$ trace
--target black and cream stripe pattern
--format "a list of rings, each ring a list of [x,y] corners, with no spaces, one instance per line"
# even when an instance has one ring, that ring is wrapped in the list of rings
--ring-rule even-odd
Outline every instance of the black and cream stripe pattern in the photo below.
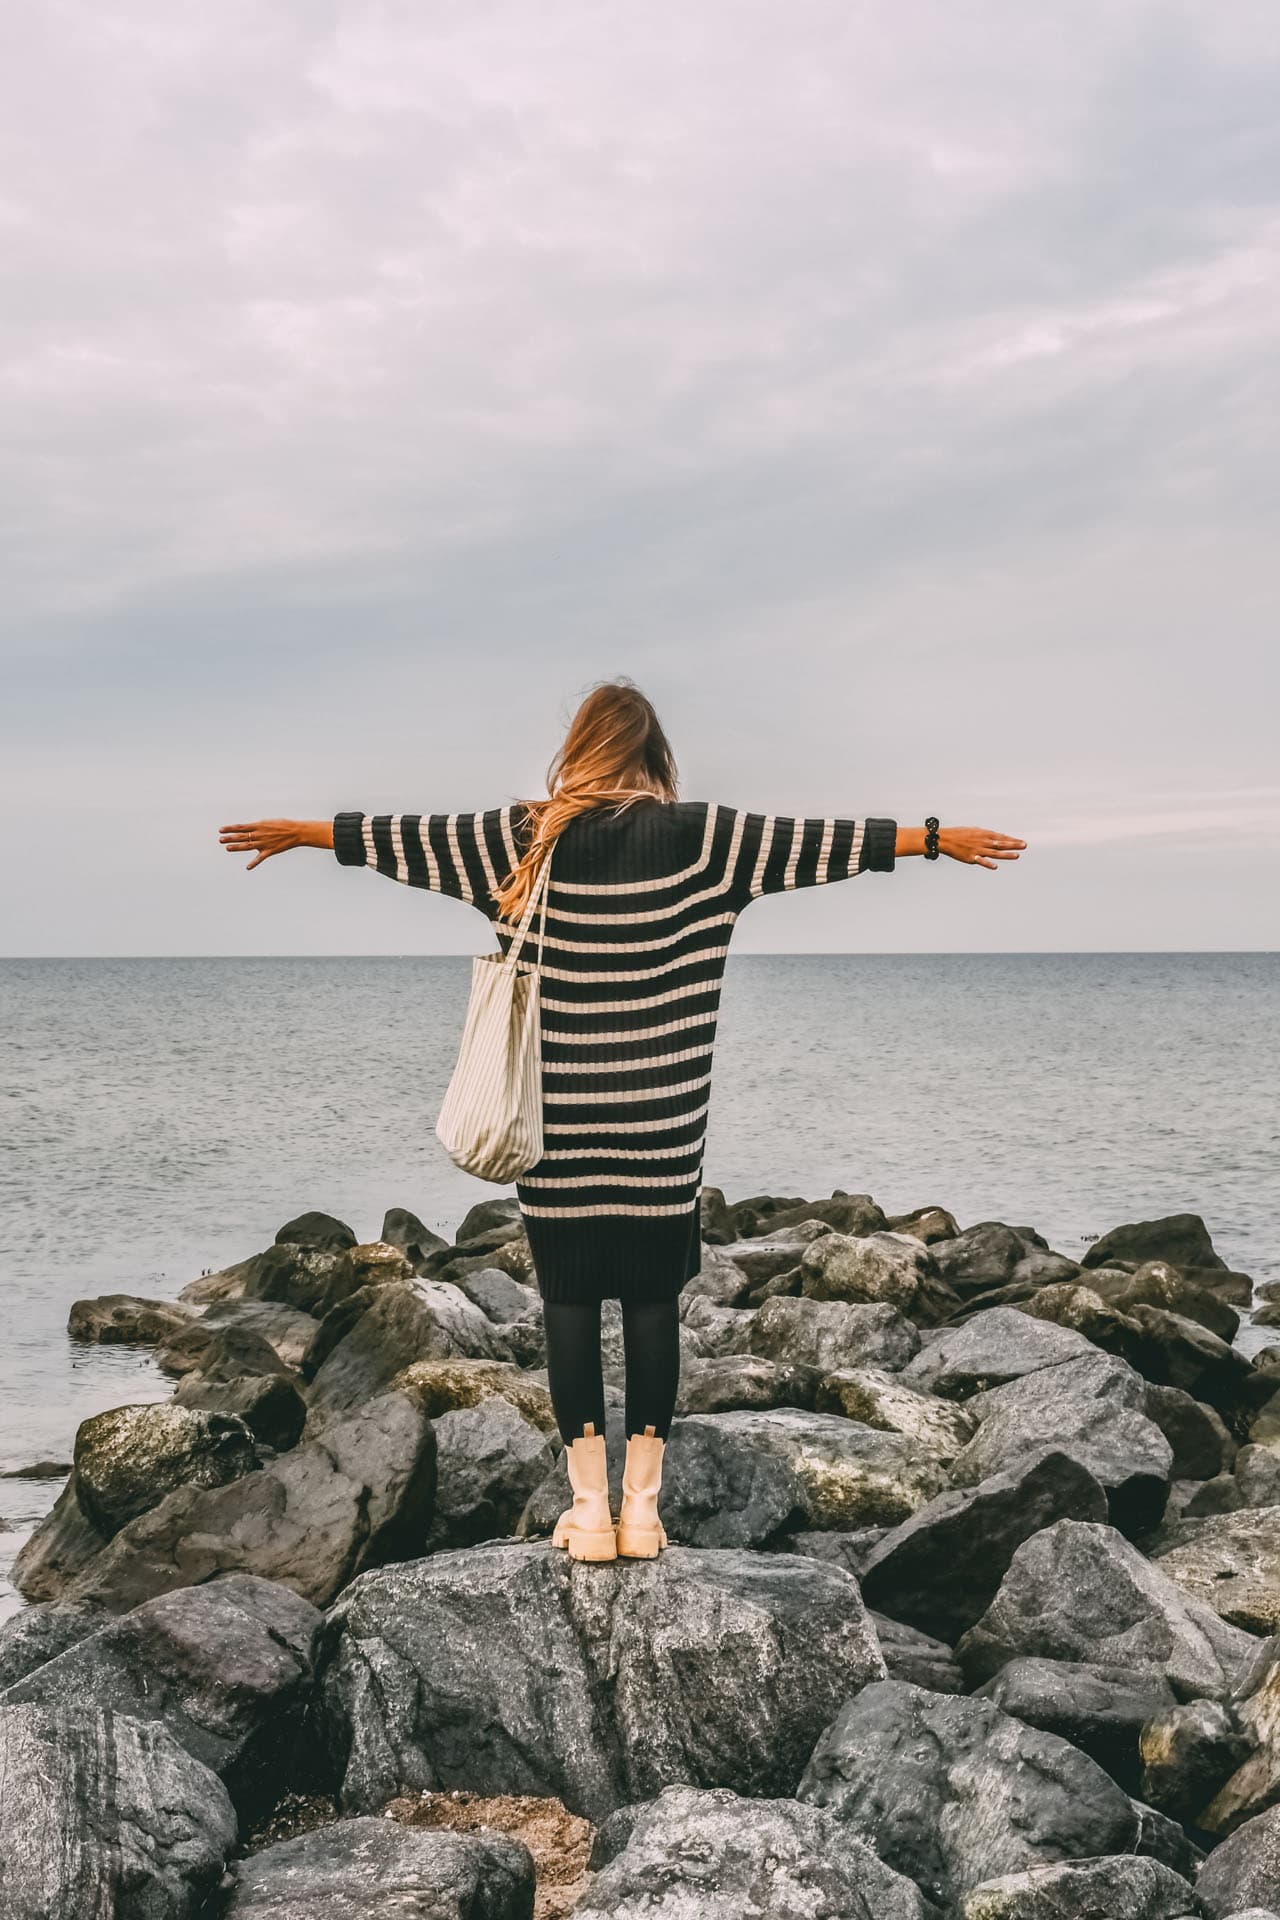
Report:
[[[893,820],[773,816],[713,803],[644,801],[615,814],[604,808],[574,817],[556,843],[549,884],[541,987],[544,1154],[515,1184],[543,1297],[550,1299],[657,1298],[676,1294],[700,1265],[699,1198],[716,1026],[725,960],[738,916],[755,898],[895,867],[896,824]],[[508,952],[515,930],[501,918],[492,894],[518,860],[527,808],[521,802],[482,813],[378,815],[339,813],[333,823],[337,860],[469,902],[489,918],[501,951]]]

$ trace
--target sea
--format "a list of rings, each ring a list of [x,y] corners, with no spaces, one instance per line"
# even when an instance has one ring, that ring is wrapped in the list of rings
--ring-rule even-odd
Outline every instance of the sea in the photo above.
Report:
[[[468,957],[0,959],[0,1476],[0,1617],[19,1604],[6,1578],[15,1551],[54,1499],[61,1481],[22,1476],[36,1461],[68,1462],[79,1422],[113,1405],[166,1398],[172,1388],[145,1350],[78,1345],[65,1332],[73,1300],[112,1291],[172,1298],[192,1279],[264,1248],[286,1220],[310,1208],[338,1215],[364,1240],[377,1238],[386,1209],[405,1206],[447,1236],[475,1201],[505,1191],[456,1170],[434,1138],[433,1121],[454,1059],[469,985]],[[870,1193],[889,1214],[937,1203],[966,1226],[989,1218],[1038,1229],[1056,1250],[1078,1257],[1094,1237],[1123,1222],[1188,1211],[1203,1215],[1221,1257],[1259,1282],[1280,1278],[1280,955],[1269,953],[729,956],[724,986],[703,1179],[734,1200],[762,1193],[812,1198],[840,1190]],[[1245,1324],[1238,1343],[1253,1351],[1280,1336]]]

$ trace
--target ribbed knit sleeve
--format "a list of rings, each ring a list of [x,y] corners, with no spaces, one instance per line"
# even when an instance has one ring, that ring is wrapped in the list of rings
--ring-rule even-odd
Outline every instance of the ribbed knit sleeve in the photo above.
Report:
[[[492,921],[499,915],[494,894],[520,858],[515,836],[521,805],[516,805],[475,813],[386,815],[340,812],[333,819],[334,853],[340,865],[368,867],[403,884],[442,893],[475,906]]]
[[[763,895],[845,880],[865,871],[893,871],[898,823],[889,818],[793,817],[739,812],[735,817],[730,877],[730,896],[736,911]]]

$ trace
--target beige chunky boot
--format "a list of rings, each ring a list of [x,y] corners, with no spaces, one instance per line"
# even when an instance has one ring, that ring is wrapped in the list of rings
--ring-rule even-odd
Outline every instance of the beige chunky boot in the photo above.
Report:
[[[654,1558],[667,1543],[667,1536],[657,1513],[657,1498],[661,1485],[664,1441],[656,1437],[654,1425],[649,1424],[642,1435],[628,1436],[622,1487],[622,1503],[616,1534],[618,1555],[625,1557]]]
[[[605,1435],[596,1433],[592,1422],[586,1422],[583,1434],[566,1447],[565,1452],[569,1477],[574,1496],[572,1506],[561,1514],[552,1536],[552,1546],[566,1548],[572,1559],[592,1562],[611,1560],[617,1557],[617,1545],[609,1498]]]

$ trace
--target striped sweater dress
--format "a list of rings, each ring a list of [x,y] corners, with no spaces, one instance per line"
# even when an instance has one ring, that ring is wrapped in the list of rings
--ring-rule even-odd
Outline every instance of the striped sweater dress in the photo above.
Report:
[[[699,1269],[701,1176],[715,1034],[726,953],[739,916],[757,897],[895,867],[896,823],[889,819],[775,817],[715,803],[645,800],[616,813],[601,808],[573,817],[555,843],[549,880],[541,989],[544,1155],[514,1183],[541,1294],[553,1302],[673,1298]],[[528,807],[520,802],[481,813],[375,815],[344,811],[333,819],[337,861],[468,902],[487,915],[502,953],[508,952],[516,930],[502,919],[492,895],[519,859]],[[535,911],[522,958],[535,958],[538,916]]]

